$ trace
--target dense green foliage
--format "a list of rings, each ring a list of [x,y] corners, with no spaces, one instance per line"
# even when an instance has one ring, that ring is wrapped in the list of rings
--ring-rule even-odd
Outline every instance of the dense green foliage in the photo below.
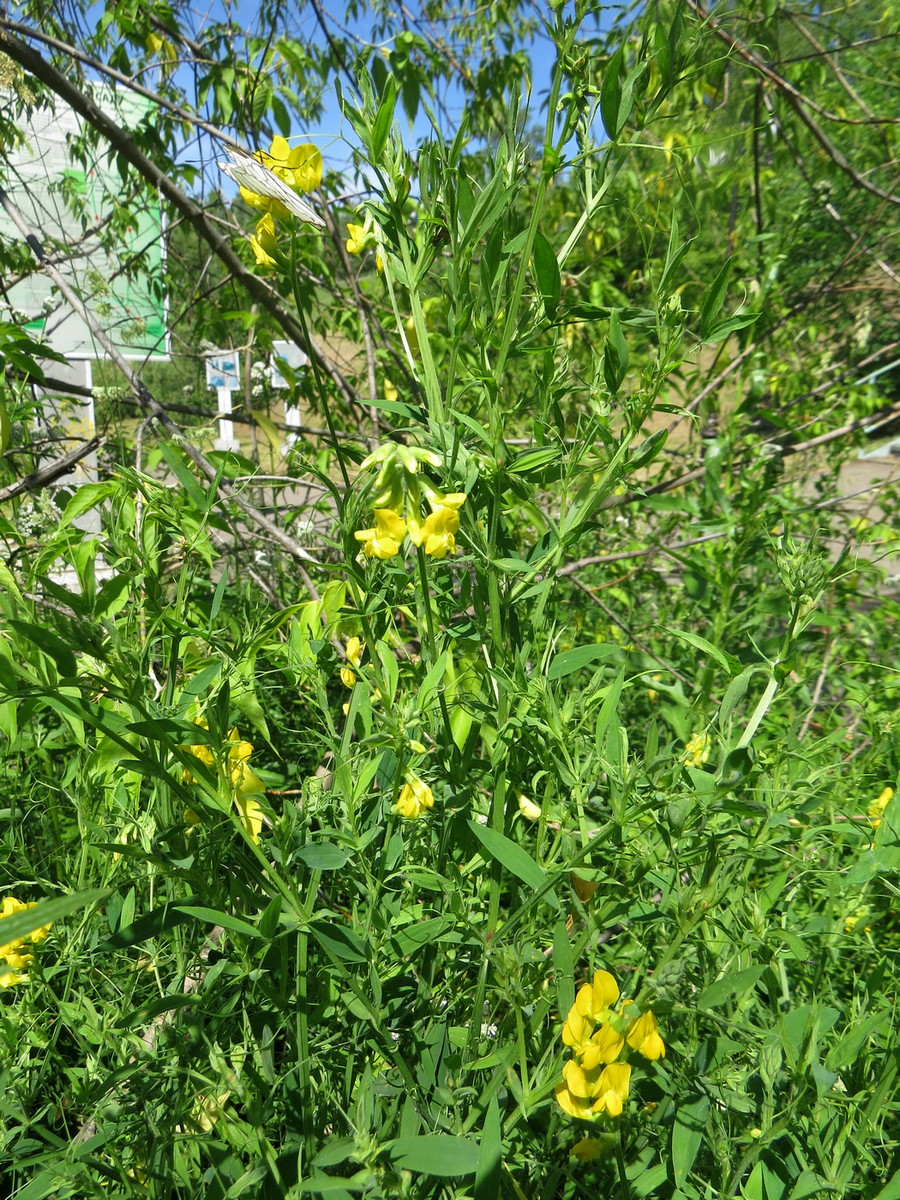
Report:
[[[157,121],[125,136],[88,122],[87,141],[115,147],[129,196],[163,185],[175,363],[149,365],[97,399],[108,436],[96,480],[51,489],[33,472],[48,456],[35,388],[49,357],[12,315],[0,325],[3,559],[0,565],[1,899],[0,931],[0,1169],[10,1197],[62,1197],[565,1197],[897,1200],[900,1195],[897,1017],[900,837],[896,580],[880,564],[896,547],[897,492],[888,473],[849,505],[840,467],[895,417],[896,214],[898,18],[865,5],[717,10],[667,3],[620,15],[554,3],[540,19],[510,3],[452,16],[429,4],[400,26],[390,5],[355,6],[317,38],[283,5],[263,5],[264,39],[243,35],[236,17],[196,28],[189,8],[118,3],[101,9],[32,3],[2,22],[7,131],[21,106],[114,71],[157,95]],[[326,172],[311,198],[326,227],[281,221],[247,241],[261,213],[217,196],[184,147],[198,120],[252,144],[305,133],[337,81],[351,166]],[[310,369],[287,373],[308,429],[280,462],[271,388],[252,399],[257,443],[215,451],[198,373],[203,341],[265,348],[286,335],[310,351]],[[610,1021],[633,1072],[621,1115],[574,1116],[555,1096],[572,1060],[567,1015],[596,971],[610,972],[622,994]],[[634,1022],[655,1013],[666,1055],[641,1057]],[[27,270],[21,244],[2,244],[6,270]]]

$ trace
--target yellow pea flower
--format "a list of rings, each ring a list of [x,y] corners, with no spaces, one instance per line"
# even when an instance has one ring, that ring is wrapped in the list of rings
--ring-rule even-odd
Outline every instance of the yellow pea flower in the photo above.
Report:
[[[365,227],[357,224],[348,223],[347,228],[350,235],[345,244],[348,253],[354,255],[363,253],[365,251],[367,242],[367,232]]]
[[[581,1053],[589,1042],[597,1025],[603,1024],[607,1019],[612,1008],[619,998],[619,989],[612,975],[608,972],[600,970],[595,973],[592,984],[584,984],[577,993],[575,1002],[569,1011],[562,1032],[563,1043]]]
[[[50,928],[49,922],[33,931],[25,937],[14,939],[0,946],[0,957],[9,969],[0,971],[0,988],[12,987],[28,978],[20,973],[35,956],[24,948],[28,942],[35,944],[45,939]],[[7,917],[37,906],[37,902],[23,902],[12,896],[6,895],[0,905],[0,917]]]
[[[606,1154],[613,1148],[614,1142],[608,1139],[600,1138],[584,1138],[571,1147],[568,1155],[582,1162],[594,1161]]]
[[[250,236],[250,241],[257,263],[267,267],[275,267],[279,264],[274,256],[278,251],[278,244],[275,223],[272,214],[267,212],[256,225],[256,233]]]
[[[425,554],[435,558],[443,558],[449,552],[456,551],[455,533],[459,527],[459,515],[456,509],[439,505],[421,524],[413,517],[408,517],[408,530],[411,541],[417,546],[423,546]]]
[[[398,513],[391,509],[374,509],[375,528],[356,531],[354,537],[363,544],[363,552],[366,557],[377,557],[384,560],[397,554],[402,540],[406,532],[406,523]]]
[[[597,1097],[591,1109],[595,1113],[605,1112],[611,1117],[619,1117],[629,1096],[631,1066],[622,1062],[613,1062],[606,1066],[600,1076],[597,1087]]]
[[[594,1069],[597,1065],[612,1063],[617,1058],[625,1043],[625,1037],[618,1032],[607,1021],[592,1036],[589,1043],[583,1048],[582,1063],[586,1069]]]
[[[652,1011],[648,1010],[630,1024],[626,1036],[627,1043],[649,1060],[654,1061],[665,1056],[665,1045],[659,1033],[657,1020]]]
[[[875,830],[880,826],[884,812],[891,800],[894,794],[894,789],[890,787],[885,787],[878,797],[869,805],[867,813],[871,827]]]
[[[711,739],[707,733],[702,732],[692,736],[686,745],[681,758],[683,764],[690,767],[698,767],[704,764],[709,760],[711,751]]]
[[[345,649],[347,662],[353,666],[359,667],[364,644],[360,638],[354,636],[348,639]],[[356,673],[348,666],[340,668],[340,677],[346,688],[352,688],[356,680]]]
[[[406,819],[414,820],[421,816],[426,811],[434,806],[434,798],[431,788],[416,775],[409,773],[399,795],[395,808],[396,812]]]
[[[556,1088],[555,1095],[557,1102],[566,1114],[575,1118],[589,1120],[593,1117],[590,1099],[585,1100],[571,1093],[565,1082],[561,1082]]]
[[[288,168],[293,174],[293,185],[295,189],[304,192],[310,192],[319,187],[322,181],[323,171],[323,166],[321,153],[317,147],[310,143],[304,143],[292,148],[288,156]]]
[[[541,808],[521,792],[518,797],[518,806],[520,811],[525,818],[530,821],[539,821],[541,814]]]
[[[312,190],[322,182],[322,164],[321,155],[317,148],[309,143],[292,148],[283,136],[275,136],[268,152],[258,150],[253,157],[274,172],[279,179],[294,191],[303,192]],[[252,207],[260,209],[280,219],[288,219],[291,214],[281,201],[254,191],[241,183],[240,193],[243,200]]]

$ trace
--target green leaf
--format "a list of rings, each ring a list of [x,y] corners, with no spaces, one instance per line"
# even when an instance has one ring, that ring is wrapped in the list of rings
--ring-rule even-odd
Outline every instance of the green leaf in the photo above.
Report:
[[[377,165],[382,157],[394,116],[397,96],[397,84],[394,77],[390,76],[387,81],[371,131],[370,145],[373,162]]]
[[[547,882],[546,874],[524,848],[497,831],[481,825],[474,821],[468,821],[469,827],[490,857],[497,860],[513,874],[529,886],[537,890],[544,888]]]
[[[603,363],[604,377],[608,389],[613,395],[618,392],[626,374],[629,362],[629,354],[627,344],[622,329],[618,313],[614,310],[610,313],[609,334],[605,344]]]
[[[601,643],[592,644],[573,648],[556,654],[551,661],[547,670],[547,678],[552,681],[563,677],[619,652],[619,647],[613,644]]]
[[[535,233],[533,251],[535,274],[547,317],[552,320],[560,303],[561,293],[561,275],[555,251],[545,236],[538,229]]]
[[[702,339],[709,344],[713,344],[724,339],[737,330],[744,328],[756,322],[761,314],[757,313],[745,313],[732,316],[712,326]]]
[[[479,1148],[474,1142],[467,1138],[441,1134],[426,1135],[398,1139],[388,1147],[392,1161],[401,1169],[434,1176],[447,1177],[474,1174],[479,1165]]]
[[[367,947],[358,936],[346,927],[322,920],[309,922],[309,932],[326,952],[343,961],[360,963],[368,961],[370,956]]]
[[[188,915],[168,905],[161,905],[131,924],[118,930],[99,946],[100,950],[122,949],[137,945],[157,937],[161,934],[179,925],[187,923],[190,919]]]
[[[675,1115],[672,1133],[672,1167],[675,1187],[680,1190],[685,1186],[689,1174],[700,1148],[704,1136],[709,1105],[709,1097],[702,1096],[680,1105]]]
[[[330,842],[310,842],[297,851],[297,856],[308,867],[312,870],[323,871],[339,870],[346,864],[348,856],[339,846]]]
[[[607,65],[601,87],[601,115],[604,127],[610,139],[615,141],[624,123],[624,119],[620,120],[620,110],[622,102],[621,70],[624,58],[624,44],[618,50]]]
[[[727,673],[730,677],[735,674],[736,667],[739,665],[735,659],[726,655],[705,638],[691,632],[678,630],[663,626],[666,631],[681,640],[686,642],[715,660]]]
[[[220,911],[201,906],[190,906],[176,905],[175,911],[202,922],[220,926],[226,930],[253,938],[261,938],[261,934],[256,927],[241,919]]]
[[[574,959],[569,932],[564,921],[560,919],[554,929],[553,952],[554,975],[556,984],[558,1010],[562,1019],[567,1015],[575,999],[574,978]]]
[[[60,921],[75,911],[108,896],[111,889],[103,888],[73,893],[66,896],[38,902],[34,907],[30,907],[0,919],[0,946],[29,936],[44,925]]]
[[[104,482],[84,484],[75,491],[68,503],[59,521],[57,528],[62,530],[83,514],[95,508],[103,501],[114,495],[118,490],[116,484]]]
[[[61,679],[74,679],[77,675],[77,665],[75,656],[69,644],[45,626],[40,626],[17,620],[11,618],[8,623],[13,629],[54,661]]]
[[[702,340],[708,340],[708,336],[713,327],[714,320],[723,306],[727,293],[732,263],[729,258],[720,270],[706,294],[701,308],[700,321],[700,335]]]
[[[756,983],[768,968],[764,965],[757,965],[737,972],[730,973],[706,987],[699,997],[697,1006],[702,1010],[716,1007],[732,997],[739,1001]]]
[[[892,1176],[888,1182],[875,1197],[874,1200],[900,1200],[900,1168]],[[795,1200],[792,1196],[791,1200]]]
[[[743,698],[746,692],[751,678],[757,667],[752,666],[747,668],[732,680],[726,690],[719,708],[718,720],[720,728],[726,724],[734,708]]]
[[[474,1200],[499,1200],[500,1194],[502,1162],[502,1143],[500,1113],[497,1098],[493,1096],[488,1106],[483,1123],[474,1186]]]
[[[207,499],[196,479],[174,447],[162,441],[159,449],[168,466],[181,484],[193,505],[203,512],[208,509]]]

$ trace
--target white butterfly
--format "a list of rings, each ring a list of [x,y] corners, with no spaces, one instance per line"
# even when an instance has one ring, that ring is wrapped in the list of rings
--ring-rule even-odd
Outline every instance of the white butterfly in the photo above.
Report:
[[[255,193],[280,202],[296,217],[317,227],[325,227],[325,222],[319,215],[270,169],[258,160],[237,147],[224,146],[230,162],[217,161],[219,168],[236,183]]]

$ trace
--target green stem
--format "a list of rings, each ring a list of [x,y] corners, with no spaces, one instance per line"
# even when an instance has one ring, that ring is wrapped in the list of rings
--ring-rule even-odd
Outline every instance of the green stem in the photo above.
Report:
[[[312,342],[299,285],[296,257],[296,238],[292,242],[291,267],[291,282],[299,319],[307,345],[309,356],[330,438],[332,447],[338,462],[345,488],[349,490],[350,480],[342,450],[332,418],[331,407],[321,370]]]
[[[631,1200],[631,1187],[627,1177],[627,1172],[622,1141],[622,1136],[620,1131],[616,1137],[615,1146],[615,1154],[619,1178],[619,1189],[623,1200]]]

